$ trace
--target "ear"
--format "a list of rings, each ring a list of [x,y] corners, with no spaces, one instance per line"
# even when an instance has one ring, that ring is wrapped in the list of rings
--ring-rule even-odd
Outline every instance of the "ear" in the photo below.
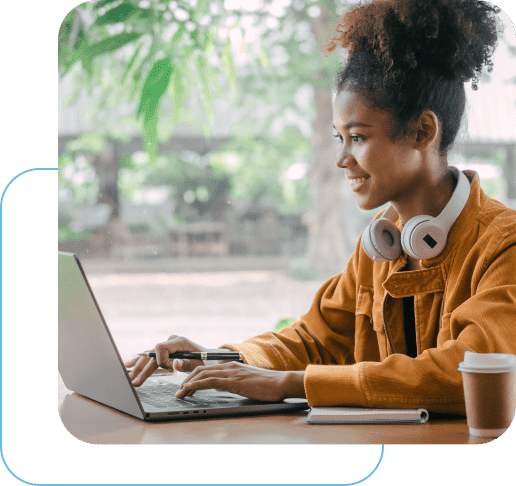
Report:
[[[434,112],[427,110],[421,114],[417,123],[416,132],[416,140],[417,150],[424,151],[439,141],[440,124],[438,119]]]

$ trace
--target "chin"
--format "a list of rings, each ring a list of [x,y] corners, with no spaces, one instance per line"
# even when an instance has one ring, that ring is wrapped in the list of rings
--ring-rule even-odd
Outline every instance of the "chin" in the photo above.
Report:
[[[362,200],[361,198],[357,198],[357,204],[360,209],[366,211],[373,210],[383,205],[379,204],[372,201]]]

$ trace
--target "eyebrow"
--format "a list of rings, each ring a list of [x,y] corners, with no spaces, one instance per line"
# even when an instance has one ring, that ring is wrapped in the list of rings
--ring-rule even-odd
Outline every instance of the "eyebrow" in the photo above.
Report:
[[[344,127],[345,130],[349,130],[350,128],[359,127],[372,127],[372,125],[367,124],[360,122],[351,122],[347,124]],[[333,128],[336,130],[338,129],[333,124]]]

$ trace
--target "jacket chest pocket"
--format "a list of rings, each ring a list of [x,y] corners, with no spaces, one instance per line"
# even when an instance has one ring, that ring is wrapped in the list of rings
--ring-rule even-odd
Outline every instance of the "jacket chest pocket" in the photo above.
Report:
[[[383,309],[384,301],[382,297],[376,296],[373,303],[373,320],[374,324],[373,327],[376,334],[380,356],[380,360],[382,361],[389,355],[388,346],[388,342],[387,337],[385,332],[384,321]]]
[[[373,288],[366,287],[364,286],[360,286],[357,298],[356,305],[355,315],[356,319],[360,319],[365,321],[369,321],[370,325],[373,326],[373,308],[374,292]]]
[[[382,308],[383,302],[379,302],[380,306],[378,309],[378,300],[374,295],[374,289],[369,287],[360,286],[357,298],[355,314],[355,356],[357,361],[374,361],[383,360],[387,355],[386,340],[383,325],[383,321]],[[378,349],[374,344],[378,343]]]
[[[437,339],[437,347],[443,346],[445,342],[451,339],[451,332],[450,323],[451,313],[448,313],[442,316],[438,334]]]

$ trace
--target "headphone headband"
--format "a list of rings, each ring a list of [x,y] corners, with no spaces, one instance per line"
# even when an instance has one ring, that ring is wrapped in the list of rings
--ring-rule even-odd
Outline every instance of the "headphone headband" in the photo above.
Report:
[[[435,218],[434,222],[443,229],[443,231],[447,234],[451,227],[462,211],[468,199],[470,192],[470,182],[463,172],[454,167],[449,167],[456,173],[458,181],[457,185],[449,201],[441,213]]]

